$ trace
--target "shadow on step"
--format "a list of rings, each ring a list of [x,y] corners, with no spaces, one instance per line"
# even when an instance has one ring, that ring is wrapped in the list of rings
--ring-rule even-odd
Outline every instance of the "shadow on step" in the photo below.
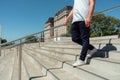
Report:
[[[48,75],[44,75],[42,76],[38,76],[30,77],[29,80],[30,80],[42,77],[46,77]]]
[[[29,80],[31,80],[39,78],[47,77],[49,75],[48,72],[52,74],[56,79],[57,77],[49,70],[61,69],[63,68],[63,64],[66,62],[62,62],[62,65],[58,67],[54,68],[49,68],[47,69],[46,67],[46,71],[45,75],[39,76],[34,76],[29,78]],[[59,79],[58,78],[58,80],[59,80]]]
[[[87,58],[86,63],[89,64],[90,64],[91,59],[94,58],[98,57],[101,58],[109,58],[109,52],[112,51],[117,51],[117,49],[113,44],[109,43],[110,44],[106,44],[106,46],[104,46],[101,50],[101,44],[99,44],[99,48],[96,53],[95,53],[91,56],[93,57]]]

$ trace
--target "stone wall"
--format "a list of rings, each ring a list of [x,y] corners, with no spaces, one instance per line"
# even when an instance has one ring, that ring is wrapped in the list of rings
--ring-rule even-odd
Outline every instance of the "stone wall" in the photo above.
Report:
[[[48,20],[45,25],[45,30],[48,29],[52,28],[51,27],[51,23],[52,25],[53,23],[54,27],[57,26],[62,25],[64,22],[66,18],[70,12],[72,8],[71,6],[67,6],[65,7],[56,13],[54,17],[54,21],[53,22],[48,19]],[[50,30],[45,32],[45,40],[48,38],[53,38],[60,37],[63,35],[67,34],[67,27],[66,26],[62,26],[58,28],[53,29],[55,30]],[[53,36],[50,35],[51,33],[52,35]],[[54,39],[52,39],[52,40],[53,40]]]
[[[44,39],[45,41],[49,41],[50,39],[54,37],[54,29],[51,28],[54,27],[54,18],[52,17],[50,18],[49,18],[45,25],[45,29],[43,29],[48,31],[45,31],[44,34]],[[49,29],[50,30],[48,30],[48,29]]]

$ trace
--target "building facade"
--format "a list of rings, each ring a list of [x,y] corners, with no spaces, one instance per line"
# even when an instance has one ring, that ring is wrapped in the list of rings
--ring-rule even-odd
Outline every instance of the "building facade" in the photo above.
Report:
[[[53,29],[54,25],[54,18],[52,17],[50,17],[45,24],[45,26],[44,30],[46,30],[44,33],[44,40],[46,41],[50,41],[53,37],[54,39],[54,27]]]
[[[51,30],[47,31],[46,31],[44,35],[45,35],[45,41],[47,38],[51,38],[53,41],[53,38],[55,38],[63,36],[67,34],[67,27],[65,26],[61,26],[57,28],[54,29],[52,27],[54,26],[55,27],[63,24],[66,18],[70,12],[72,8],[71,6],[67,6],[65,7],[56,13],[53,19],[52,18],[52,22],[50,17],[47,22],[45,24],[45,30],[48,29],[52,28]]]

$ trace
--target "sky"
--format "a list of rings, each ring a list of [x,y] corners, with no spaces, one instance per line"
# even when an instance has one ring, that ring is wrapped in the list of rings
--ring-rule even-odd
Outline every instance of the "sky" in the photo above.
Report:
[[[2,38],[4,39],[8,39],[6,40],[11,41],[18,38],[23,37],[27,35],[29,35],[44,30],[45,22],[47,21],[49,17],[54,17],[56,13],[67,5],[71,5],[72,7],[74,0],[0,0],[0,24],[2,27]],[[96,0],[95,12],[98,12],[105,9],[118,5],[120,5],[120,0]],[[120,19],[120,8],[105,13],[106,15],[110,15],[115,16],[115,17]]]

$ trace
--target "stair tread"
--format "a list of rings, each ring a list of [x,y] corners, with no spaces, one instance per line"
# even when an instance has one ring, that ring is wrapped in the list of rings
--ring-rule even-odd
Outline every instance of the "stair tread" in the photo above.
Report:
[[[44,65],[47,69],[52,68],[58,68],[58,64],[57,66],[56,63],[50,63],[48,60],[40,58],[40,55],[34,54],[36,55],[32,55],[33,59],[36,58],[38,62],[39,60],[40,64]]]
[[[108,73],[103,75],[104,72],[105,74],[105,71],[101,71],[103,68],[102,69],[100,65],[100,68],[97,69],[97,65],[96,62],[97,64],[97,60],[99,64],[99,61],[101,61],[100,63],[106,64],[105,65],[106,68],[108,63],[109,65],[109,66],[113,64],[114,65],[115,63],[115,66],[120,64],[120,60],[115,58],[116,56],[120,54],[118,54],[117,53],[119,53],[119,51],[109,51],[109,55],[111,53],[115,53],[117,54],[117,55],[114,56],[114,57],[106,58],[94,57],[90,60],[95,60],[90,62],[94,62],[92,64],[83,66],[79,66],[78,68],[80,68],[92,73],[98,75],[103,76],[102,80],[103,79],[105,78],[109,79],[110,79],[110,78],[115,80],[119,80],[119,78],[120,74],[118,74],[119,70],[118,72]],[[58,48],[58,49],[60,48],[69,49],[74,49],[75,52],[76,49],[78,53],[79,48],[80,49],[82,48],[78,45],[73,43],[74,44],[69,43],[71,44],[68,43],[68,45],[64,44],[64,43],[64,41],[62,45],[60,44],[62,43],[58,43],[56,42],[55,44],[53,43],[44,45],[39,48],[37,47],[36,49],[36,46],[32,46],[31,49],[36,50],[40,53],[41,49],[43,50],[47,49],[46,50],[46,53],[44,50],[43,53],[41,53],[47,55],[47,57],[57,59],[58,61],[65,62],[64,64],[71,62],[72,62],[71,65],[72,65],[74,61],[73,60],[69,60],[68,58],[68,61],[65,57],[67,56],[63,57],[59,56],[55,54],[51,54],[48,52],[47,54],[47,50],[49,51],[50,49],[50,52],[61,53],[66,54],[66,52],[65,52],[61,49],[61,51],[55,51],[54,52],[54,48],[56,48],[55,50]],[[69,73],[63,72],[65,71],[67,70],[65,70],[60,68],[58,71],[58,69],[54,70],[49,70],[54,72],[53,73],[59,77],[59,76],[64,75],[61,73],[66,73],[65,77],[66,76],[69,76],[67,75],[71,73]],[[43,64],[47,66],[47,68],[59,68],[58,66],[52,65],[53,64],[48,62],[50,61],[47,61],[40,59],[42,63]],[[98,47],[100,43],[92,43],[97,47]],[[72,45],[77,46],[75,47],[66,47],[69,46]],[[104,44],[100,47],[104,47],[105,44],[106,46],[106,43],[101,43]],[[115,47],[119,47],[116,45],[120,45],[115,43],[112,44],[114,45],[114,44],[117,46]],[[42,80],[48,80],[48,77],[47,77]],[[107,68],[110,68],[107,70],[111,69],[115,69],[110,67]],[[64,78],[62,79],[60,80],[67,80]],[[73,51],[71,51],[70,54],[75,54],[71,52]],[[32,51],[35,53],[38,53],[34,51]],[[80,55],[78,54],[80,53],[76,54],[74,55]],[[51,44],[54,46],[50,46]],[[62,46],[63,44],[66,46]],[[48,55],[49,53],[51,55]],[[118,65],[117,68],[119,67]],[[46,45],[50,45],[48,46]],[[115,54],[111,54],[113,55]],[[62,78],[61,76],[60,78]],[[109,64],[110,63],[112,64]]]
[[[59,43],[55,42],[57,43],[45,43],[44,46],[56,45],[60,46],[58,45],[64,45],[62,46],[67,45],[79,46],[81,46],[76,43],[72,42],[57,42]],[[109,41],[106,42],[102,41],[97,41],[93,42],[95,41],[90,41],[91,44],[96,44],[94,45],[99,44],[107,44],[120,45],[120,42],[119,44],[120,41],[117,42],[112,43],[114,42],[109,43]]]
[[[91,65],[86,64],[82,66],[77,66],[76,68],[82,69],[86,71],[87,73],[87,71],[92,74],[99,76],[99,75],[108,79],[111,79],[116,80],[116,77],[118,79],[119,78],[120,79],[119,75],[120,77],[120,73],[116,72],[114,72],[110,73],[108,70],[107,74],[106,72],[103,67],[103,70],[100,70],[95,67],[94,67]],[[70,62],[65,62],[71,65],[76,61],[68,61]],[[105,74],[103,74],[104,72]]]
[[[120,60],[113,58],[93,58],[93,59],[101,61],[113,63],[118,64],[120,64]]]
[[[116,53],[120,54],[120,51],[110,51],[110,53]]]
[[[102,58],[103,60],[107,60],[113,62],[119,63],[120,61],[119,59],[118,60],[113,58],[107,58],[105,59],[105,58]],[[53,51],[53,50],[50,50],[50,51],[52,51],[52,52],[62,53],[63,54],[79,55],[79,53],[77,53],[76,54],[71,52],[72,53],[62,52],[62,51]],[[119,54],[120,51],[111,51],[109,52],[109,55],[110,53],[116,53],[116,54]],[[97,54],[101,52],[100,50],[98,53],[95,53]],[[37,49],[39,51],[40,49]],[[46,50],[46,49],[43,49],[43,50]],[[98,59],[101,59],[101,58],[98,58]],[[48,51],[49,51],[49,50]]]
[[[11,79],[14,80],[18,79],[18,58],[17,60],[18,56],[16,54],[15,59],[13,69],[13,71]]]
[[[25,53],[24,51],[23,57],[24,65],[25,65],[29,72],[30,77],[42,75],[41,68],[41,66],[36,62],[35,61],[35,60],[30,57],[29,56],[25,54]],[[32,68],[32,69],[31,70],[31,68]]]
[[[109,62],[111,60],[110,58]],[[101,59],[101,58],[100,57],[100,59]],[[105,60],[106,60],[106,59],[105,58]]]
[[[74,75],[71,71],[71,73],[63,69],[57,69],[55,70],[51,70],[51,72],[53,72],[56,76],[60,78],[60,80],[82,80],[78,77],[80,76],[74,76]]]
[[[0,73],[0,78],[4,79],[2,80],[7,80],[11,78],[12,74],[13,67],[14,65],[13,66],[14,62],[14,54],[13,53],[9,55],[5,58],[8,60],[5,60],[4,68],[3,69]],[[6,63],[7,61],[7,65]],[[2,66],[1,65],[1,67],[2,67]]]
[[[48,77],[40,77],[42,78],[31,79],[34,80],[52,80]]]
[[[47,55],[43,53],[42,55],[45,55],[52,58],[56,58],[58,60],[63,61],[61,62],[68,61],[72,61],[69,59],[65,58],[61,55],[62,56],[51,55]],[[38,55],[42,54],[39,52],[41,52],[40,49],[32,51],[39,54]],[[35,55],[37,55],[36,53]]]

